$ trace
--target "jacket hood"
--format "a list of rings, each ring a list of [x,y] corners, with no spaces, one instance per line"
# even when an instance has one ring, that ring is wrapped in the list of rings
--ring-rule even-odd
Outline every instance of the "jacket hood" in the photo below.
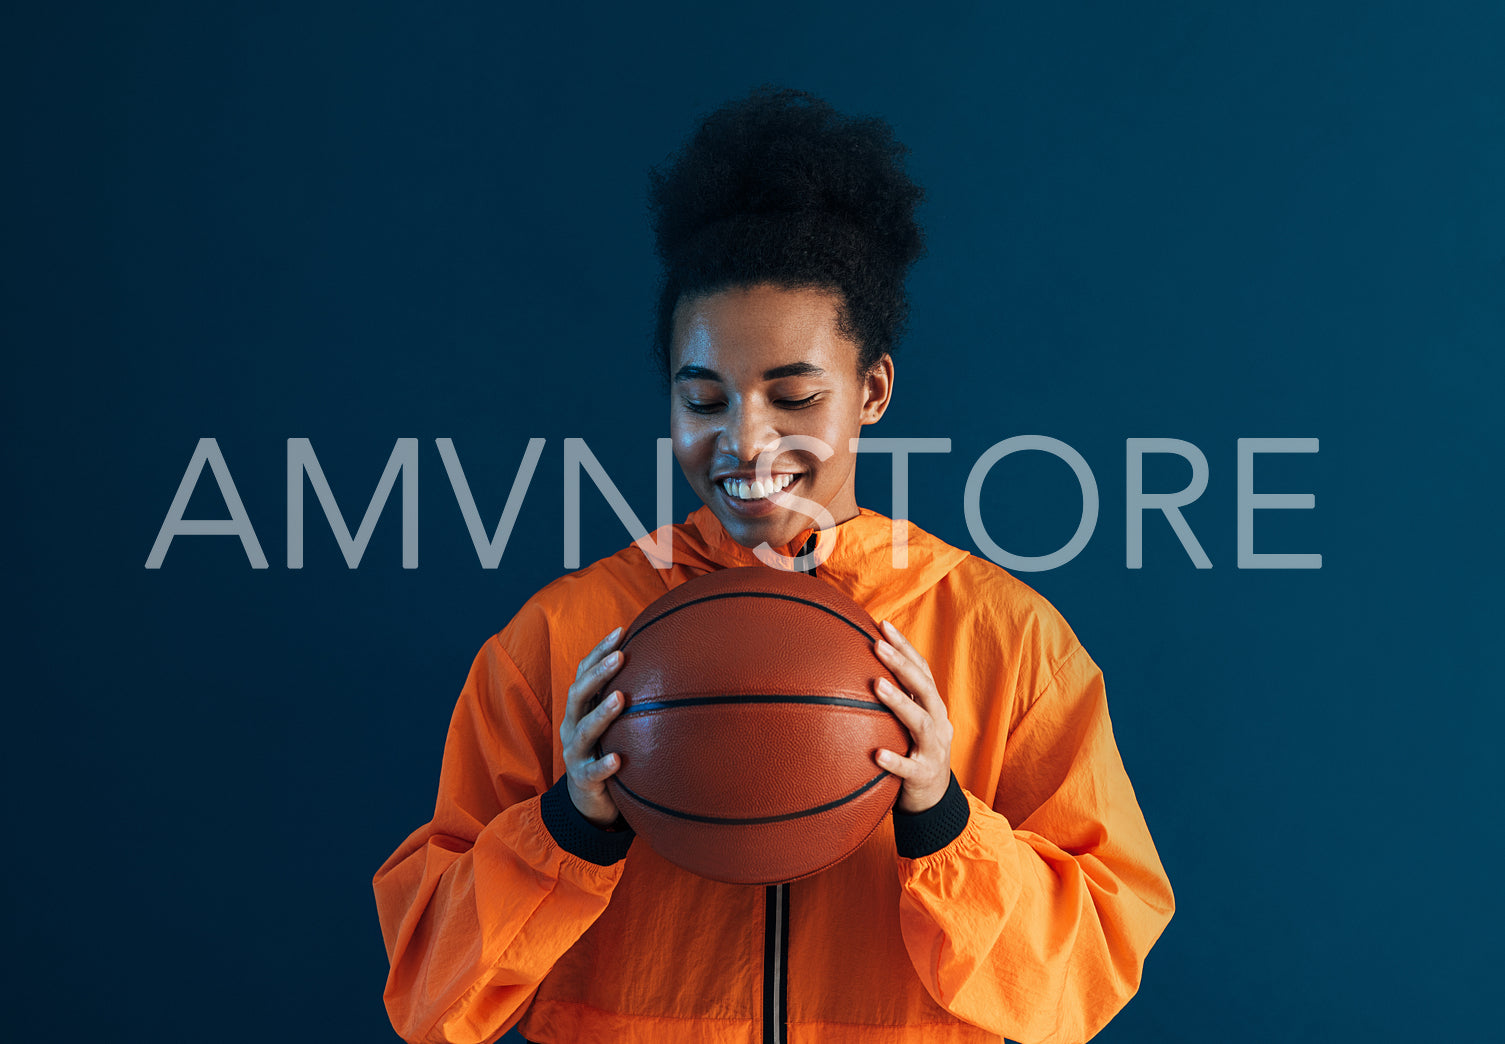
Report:
[[[858,516],[818,533],[816,576],[840,589],[880,621],[932,588],[970,555],[947,544],[906,520],[898,522],[871,510],[860,508]],[[694,575],[722,568],[763,564],[753,550],[734,541],[708,507],[702,506],[674,528],[673,563]],[[907,535],[906,560],[900,567],[894,564],[894,526]],[[791,544],[773,549],[788,557],[796,557],[814,527],[803,530]]]

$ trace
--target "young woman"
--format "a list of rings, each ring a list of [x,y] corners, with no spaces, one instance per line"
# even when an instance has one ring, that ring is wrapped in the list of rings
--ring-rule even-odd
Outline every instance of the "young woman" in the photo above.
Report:
[[[384,996],[395,1028],[407,1041],[490,1041],[515,1024],[530,1041],[889,1042],[1086,1041],[1136,992],[1145,955],[1173,914],[1173,896],[1114,744],[1100,671],[1052,605],[1009,573],[904,523],[907,551],[896,565],[893,521],[856,505],[853,439],[883,415],[896,385],[892,353],[907,312],[903,281],[923,242],[912,212],[922,193],[902,171],[903,151],[882,121],[846,119],[805,93],[763,88],[711,115],[650,187],[659,252],[665,266],[656,351],[670,390],[670,424],[677,461],[705,505],[673,529],[672,562],[652,562],[637,545],[549,584],[479,651],[451,720],[433,821],[411,834],[373,879],[391,970]],[[595,742],[631,695],[610,690],[623,626],[669,588],[712,569],[755,564],[772,552],[816,562],[813,570],[884,622],[876,651],[903,685],[877,688],[914,738],[912,752],[878,751],[876,764],[903,780],[894,813],[853,856],[814,877],[765,889],[702,880],[661,859],[620,820],[604,781],[619,767],[615,756],[594,758]]]

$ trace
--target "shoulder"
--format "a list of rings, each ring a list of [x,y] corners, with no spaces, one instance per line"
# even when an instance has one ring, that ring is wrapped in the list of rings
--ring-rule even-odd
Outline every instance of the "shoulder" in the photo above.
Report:
[[[493,639],[513,662],[529,684],[545,703],[558,678],[572,679],[580,659],[615,627],[627,625],[642,609],[668,590],[669,579],[633,544],[615,554],[553,580],[527,599],[510,621]]]
[[[943,582],[952,598],[975,626],[1014,632],[1030,629],[1038,632],[1044,641],[1068,654],[1077,643],[1076,635],[1063,615],[1051,601],[1025,581],[987,559],[970,555],[949,572]]]
[[[1024,580],[987,559],[970,554],[951,569],[937,585],[934,595],[950,618],[956,634],[973,661],[1014,679],[1016,713],[1020,713],[1042,694],[1065,665],[1086,656],[1072,627],[1052,602]]]

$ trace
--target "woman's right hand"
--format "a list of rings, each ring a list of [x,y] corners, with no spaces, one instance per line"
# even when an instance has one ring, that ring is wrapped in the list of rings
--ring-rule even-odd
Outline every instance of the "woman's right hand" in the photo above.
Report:
[[[596,745],[605,730],[621,711],[625,700],[621,691],[613,691],[594,708],[587,711],[589,702],[621,667],[624,654],[616,649],[625,629],[619,626],[594,647],[578,665],[576,679],[568,690],[565,714],[560,730],[570,796],[576,807],[587,820],[602,828],[610,827],[618,818],[618,810],[604,782],[620,768],[620,757],[615,752],[598,759],[594,756]]]

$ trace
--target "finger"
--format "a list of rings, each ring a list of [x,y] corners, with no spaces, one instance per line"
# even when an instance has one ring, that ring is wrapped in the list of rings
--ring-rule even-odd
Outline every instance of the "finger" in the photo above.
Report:
[[[586,702],[598,693],[622,665],[624,654],[618,649],[607,654],[588,670],[584,671],[570,687],[567,693],[567,701],[564,725],[573,730],[586,711]]]
[[[922,777],[925,771],[923,766],[914,758],[901,755],[885,748],[880,748],[875,754],[875,760],[878,766],[891,774],[906,780]]]
[[[891,643],[916,663],[925,674],[933,680],[933,676],[927,660],[899,630],[891,621],[885,620],[880,623],[880,629]]]
[[[621,667],[626,655],[620,650],[613,650],[601,658],[586,674],[582,679],[583,686],[593,694],[601,689],[605,684]]]
[[[619,690],[611,693],[589,714],[582,718],[574,734],[572,745],[577,760],[584,760],[595,748],[601,736],[614,719],[620,714],[624,704],[623,694]]]
[[[912,737],[916,749],[928,742],[933,729],[931,716],[907,694],[885,679],[879,679],[875,688],[877,696],[898,718]]]
[[[581,773],[589,782],[600,784],[617,772],[621,766],[620,756],[616,753],[611,753],[601,758],[596,759],[583,766]]]
[[[940,699],[933,680],[928,671],[896,647],[880,639],[874,646],[880,659],[929,714],[942,718],[946,715],[944,704]]]
[[[576,679],[578,680],[613,648],[623,632],[623,628],[619,626],[607,635],[582,659],[577,667]]]
[[[575,679],[567,691],[567,701],[564,719],[560,727],[561,737],[573,730],[584,709],[585,702],[600,689],[604,679],[593,684],[588,676],[596,669],[622,637],[624,630],[620,625],[602,638],[579,662]]]

